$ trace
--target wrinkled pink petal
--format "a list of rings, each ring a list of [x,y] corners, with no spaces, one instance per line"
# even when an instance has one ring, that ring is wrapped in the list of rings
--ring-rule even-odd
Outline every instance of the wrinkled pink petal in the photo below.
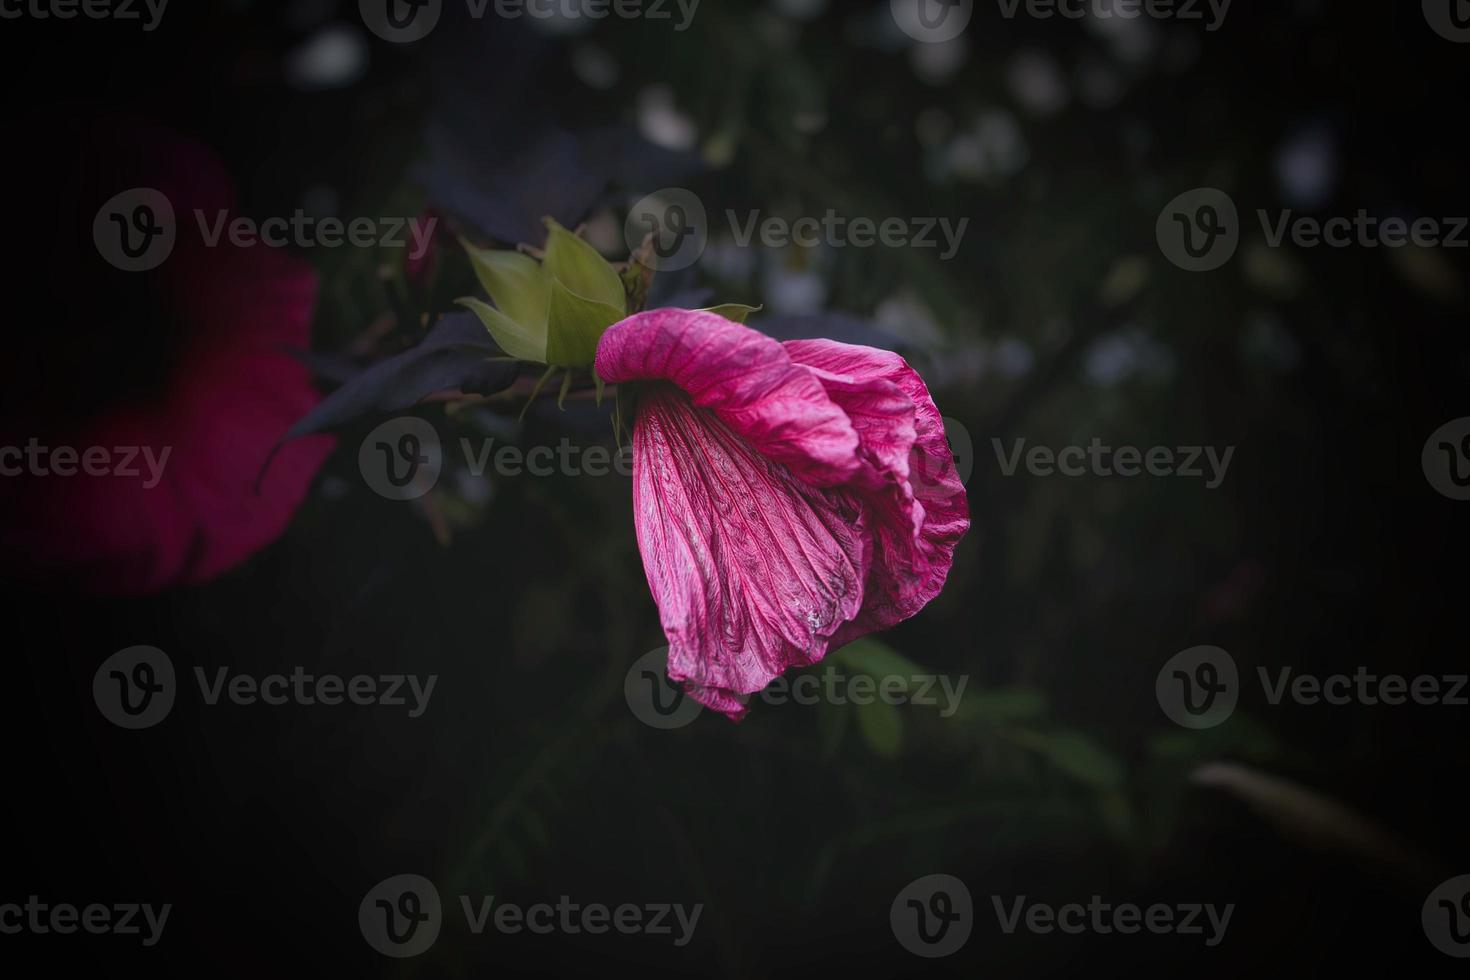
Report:
[[[915,614],[941,591],[953,561],[954,548],[970,526],[967,503],[939,413],[922,379],[897,353],[825,340],[798,340],[784,344],[794,361],[814,369],[835,402],[849,413],[862,439],[862,455],[890,479],[879,493],[868,498],[875,516],[871,523],[875,549],[861,616],[834,637],[836,646],[870,632],[887,629]],[[909,404],[908,414],[902,416],[894,406],[894,398],[874,395],[872,385],[896,389]]]
[[[795,366],[778,341],[710,312],[663,309],[635,315],[609,328],[600,341],[595,366],[598,376],[608,383],[666,379],[685,391],[697,406],[710,409],[765,456],[783,464],[808,483],[820,486],[840,485],[850,479],[859,466],[855,451],[859,440],[847,416],[833,404],[811,373]]]
[[[636,530],[646,572],[669,643],[669,676],[688,683],[691,696],[737,718],[745,709],[737,695],[757,692],[788,668],[817,662],[826,653],[830,635],[860,609],[865,572],[861,506],[844,491],[817,488],[798,480],[788,468],[763,456],[712,412],[695,406],[685,392],[661,383],[642,393],[634,436],[634,501]]]
[[[745,713],[747,697],[791,667],[809,665],[845,642],[908,618],[939,593],[952,564],[954,547],[969,525],[966,504],[939,415],[922,380],[898,355],[824,340],[781,343],[713,314],[664,309],[631,317],[606,331],[595,368],[607,382],[653,381],[640,389],[634,435],[634,517],[646,573],[670,645],[669,672],[698,701],[737,719]]]

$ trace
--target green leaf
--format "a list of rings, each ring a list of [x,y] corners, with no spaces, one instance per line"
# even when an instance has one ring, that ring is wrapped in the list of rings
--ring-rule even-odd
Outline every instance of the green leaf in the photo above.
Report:
[[[749,315],[760,312],[763,308],[762,306],[750,306],[742,304],[730,303],[703,309],[699,312],[712,312],[736,323],[745,324]]]
[[[1080,733],[1064,731],[1046,734],[1028,731],[1017,731],[1012,736],[1014,741],[1038,753],[1058,770],[1085,785],[1109,790],[1121,785],[1125,777],[1124,767],[1118,759],[1087,736]]]
[[[548,237],[542,269],[551,279],[559,281],[571,293],[588,300],[615,308],[619,320],[627,311],[627,298],[623,283],[616,270],[589,244],[552,220],[547,219]]]
[[[550,364],[562,367],[590,367],[595,361],[598,341],[609,326],[624,318],[622,309],[605,303],[598,302],[570,291],[561,281],[554,281],[552,287],[545,361]]]
[[[1138,829],[1136,815],[1133,807],[1127,796],[1117,789],[1106,789],[1100,793],[1098,800],[1099,809],[1104,825],[1115,838],[1125,842],[1133,839]]]
[[[921,667],[895,651],[884,643],[871,637],[864,637],[854,641],[832,655],[830,659],[853,670],[879,679],[891,676],[909,678],[928,673]]]
[[[967,692],[957,713],[962,719],[993,723],[1011,723],[1032,720],[1042,717],[1047,709],[1047,699],[1043,692],[1034,688],[1013,687],[987,690],[974,690]]]
[[[498,345],[511,357],[545,363],[547,339],[544,321],[540,330],[518,322],[481,300],[470,297],[457,299],[459,304],[473,312],[482,322]]]
[[[902,717],[897,707],[880,700],[874,700],[868,703],[854,705],[859,730],[871,749],[880,757],[890,759],[896,757],[901,749],[903,737],[903,726]]]
[[[480,249],[463,242],[475,275],[498,309],[507,317],[527,329],[539,329],[544,333],[550,298],[550,279],[539,263],[531,257],[514,251]]]
[[[835,756],[845,734],[851,712],[849,703],[834,703],[825,699],[820,702],[818,714],[820,749],[821,758],[828,761]]]

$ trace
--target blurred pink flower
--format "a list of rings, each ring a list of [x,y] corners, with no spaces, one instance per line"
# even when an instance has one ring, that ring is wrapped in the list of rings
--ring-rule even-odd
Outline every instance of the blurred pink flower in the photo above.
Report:
[[[144,124],[110,123],[98,128],[88,151],[117,166],[117,181],[160,189],[177,215],[178,242],[168,260],[147,275],[157,308],[116,317],[119,327],[157,336],[164,322],[178,323],[183,335],[164,384],[122,399],[82,420],[46,427],[46,448],[107,449],[120,467],[119,447],[145,448],[152,454],[154,474],[142,452],[131,461],[139,476],[29,473],[10,482],[0,534],[26,577],[65,577],[92,593],[136,595],[205,582],[235,566],[281,535],[334,442],[329,436],[298,440],[281,449],[256,491],[255,482],[274,444],[318,400],[307,369],[287,352],[307,348],[317,289],[315,272],[304,262],[272,247],[234,247],[226,237],[210,248],[196,230],[195,209],[212,216],[235,206],[232,182],[215,156],[182,136]],[[2,426],[7,446],[35,438],[36,427],[15,419]]]
[[[608,383],[639,382],[634,440],[634,520],[643,563],[669,644],[669,675],[699,701],[736,719],[745,715],[747,699],[789,668],[817,663],[833,648],[911,617],[940,592],[952,564],[954,548],[969,526],[965,493],[957,475],[941,418],[921,378],[896,353],[824,340],[778,341],[712,313],[665,309],[635,315],[611,327],[600,341],[595,370]]]

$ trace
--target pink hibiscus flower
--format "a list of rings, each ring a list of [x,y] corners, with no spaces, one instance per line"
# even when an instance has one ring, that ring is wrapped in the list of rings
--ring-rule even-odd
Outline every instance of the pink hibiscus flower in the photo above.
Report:
[[[830,650],[911,617],[940,592],[952,564],[954,548],[969,526],[966,502],[939,414],[921,378],[895,353],[823,340],[778,341],[712,313],[667,309],[638,314],[610,327],[600,341],[595,370],[606,383],[639,382],[634,436],[634,523],[645,570],[669,644],[668,673],[697,700],[738,720],[745,714],[747,697],[790,668],[815,664]]]
[[[154,307],[120,311],[116,328],[154,337],[176,322],[181,333],[175,360],[162,384],[111,402],[85,418],[52,424],[36,406],[22,406],[24,417],[0,421],[0,445],[19,448],[34,442],[46,448],[46,472],[27,472],[2,482],[6,516],[0,523],[0,544],[20,561],[19,573],[35,578],[61,577],[94,594],[136,595],[205,582],[229,570],[281,535],[334,443],[329,436],[299,440],[283,448],[256,490],[256,478],[275,443],[318,399],[307,370],[288,350],[307,348],[317,289],[315,274],[307,263],[272,247],[233,247],[226,238],[210,248],[196,229],[195,208],[210,215],[235,208],[233,185],[219,160],[194,142],[154,126],[129,122],[99,126],[85,147],[107,178],[97,201],[130,186],[153,186],[169,199],[177,215],[178,243],[166,262],[144,275]],[[67,473],[56,453],[60,448],[81,458],[89,450],[107,450],[107,472],[91,473],[72,462]],[[84,268],[102,268],[95,252],[72,261]]]

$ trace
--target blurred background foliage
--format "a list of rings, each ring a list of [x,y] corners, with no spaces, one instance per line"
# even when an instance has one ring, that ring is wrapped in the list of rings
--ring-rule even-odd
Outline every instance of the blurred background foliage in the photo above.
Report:
[[[200,11],[199,91],[174,94],[178,125],[220,148],[240,178],[247,213],[441,214],[459,234],[504,246],[544,213],[574,224],[612,261],[626,258],[622,219],[642,195],[676,185],[700,195],[713,232],[702,262],[659,283],[660,295],[764,305],[751,322],[872,331],[903,349],[974,443],[970,532],[943,595],[910,623],[828,658],[840,672],[967,675],[970,684],[952,718],[918,706],[757,705],[738,726],[708,713],[674,733],[642,726],[622,699],[627,667],[663,641],[638,558],[627,479],[447,475],[434,495],[412,506],[379,500],[357,474],[356,445],[379,418],[349,426],[312,499],[280,545],[222,583],[152,603],[99,607],[107,636],[147,622],[184,661],[440,673],[440,693],[420,721],[306,712],[201,729],[204,745],[158,745],[159,769],[197,772],[197,792],[155,791],[241,842],[207,874],[260,884],[280,858],[251,828],[277,828],[312,854],[288,879],[309,901],[285,913],[302,932],[332,932],[313,909],[343,908],[385,874],[421,870],[450,894],[705,902],[700,931],[689,951],[621,938],[611,952],[584,936],[536,954],[550,971],[606,954],[647,968],[738,977],[796,973],[816,964],[894,974],[918,967],[888,941],[887,903],[913,877],[940,871],[968,880],[984,920],[990,895],[1238,902],[1237,941],[1202,963],[1195,946],[977,935],[970,945],[994,969],[1035,976],[1110,961],[1222,974],[1262,960],[1303,972],[1366,937],[1417,948],[1419,885],[1446,877],[1465,850],[1451,800],[1465,773],[1462,714],[1421,709],[1271,707],[1249,681],[1239,711],[1220,728],[1192,733],[1172,725],[1155,704],[1154,677],[1170,655],[1203,642],[1227,648],[1242,670],[1447,672],[1464,661],[1443,633],[1458,618],[1465,573],[1452,548],[1466,521],[1426,488],[1416,460],[1427,432],[1465,411],[1465,257],[1444,250],[1266,249],[1254,209],[1439,216],[1467,213],[1457,122],[1420,96],[1463,88],[1465,54],[1428,33],[1415,5],[1369,11],[1307,0],[1236,7],[1219,33],[1182,21],[1006,21],[984,4],[958,42],[917,45],[896,29],[884,2],[705,0],[687,33],[651,21],[545,28],[465,19],[455,3],[428,41],[400,48],[368,36],[348,3],[303,2]],[[427,274],[382,251],[321,248],[317,356],[344,369],[412,344],[475,283],[457,245],[446,235]],[[1239,447],[1223,487],[1192,480],[1003,477],[992,442],[1084,446],[1095,436],[1112,445]],[[970,220],[961,250],[737,247],[725,211]],[[419,407],[446,438],[613,444],[605,412],[541,404],[520,424],[524,390]],[[1220,272],[1194,276],[1172,267],[1154,244],[1155,217],[1171,197],[1202,184],[1229,190],[1246,226],[1239,255]],[[468,975],[531,943],[502,937],[496,950],[449,934],[405,975]],[[1347,830],[1363,820],[1422,857],[1388,862]],[[1201,786],[1201,767],[1225,761],[1240,768]],[[208,889],[204,871],[150,872]]]

